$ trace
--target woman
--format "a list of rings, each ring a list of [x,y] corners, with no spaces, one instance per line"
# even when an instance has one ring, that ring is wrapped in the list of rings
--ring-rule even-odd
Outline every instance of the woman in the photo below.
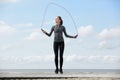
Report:
[[[64,33],[66,37],[73,38],[77,38],[78,35],[72,36],[71,36],[66,33],[66,29],[65,28],[62,24],[63,24],[63,21],[61,17],[59,16],[57,16],[56,20],[55,18],[56,25],[54,25],[51,29],[50,33],[47,33],[45,30],[41,29],[43,33],[44,33],[48,36],[52,36],[51,35],[54,30],[54,45],[53,45],[55,57],[55,65],[56,67],[55,72],[57,75],[59,70],[62,75],[63,71],[62,69],[63,63],[63,59],[64,45],[63,33]],[[58,67],[58,52],[60,49],[60,54],[59,52],[60,56],[60,70]]]

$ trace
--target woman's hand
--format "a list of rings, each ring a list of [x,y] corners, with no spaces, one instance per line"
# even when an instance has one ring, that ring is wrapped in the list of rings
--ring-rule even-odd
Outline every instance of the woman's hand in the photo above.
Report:
[[[44,33],[46,33],[46,31],[41,28],[41,31]]]
[[[77,38],[78,37],[78,33],[77,35],[73,36],[73,38]]]

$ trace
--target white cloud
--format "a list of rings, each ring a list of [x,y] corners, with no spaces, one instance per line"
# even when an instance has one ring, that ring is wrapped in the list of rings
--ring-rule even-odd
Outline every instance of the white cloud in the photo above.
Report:
[[[26,40],[35,40],[40,38],[40,33],[38,32],[32,32],[30,35],[24,38]]]
[[[77,62],[75,61],[80,62],[96,63],[119,63],[120,61],[120,57],[118,56],[108,56],[110,55],[106,56],[87,56],[73,55],[69,55],[71,56],[66,56],[65,59],[66,61],[71,62]]]
[[[64,60],[67,62],[77,62],[81,63],[79,62],[92,63],[106,63],[111,64],[116,63],[120,63],[120,57],[118,56],[108,56],[110,55],[102,56],[87,56],[73,55],[67,55],[69,56],[64,56]],[[44,55],[40,56],[10,56],[0,57],[0,63],[41,63],[54,61],[54,56],[52,55]]]
[[[110,28],[110,29],[103,29],[97,36],[98,39],[103,40],[98,43],[97,48],[99,48],[99,49],[115,49],[120,47],[120,45],[118,40],[120,39],[120,27],[114,27],[114,28]],[[117,42],[118,42],[118,43]],[[117,44],[116,44],[117,43]]]
[[[120,63],[120,57],[118,56],[104,56],[103,58],[103,62],[108,63]]]
[[[45,55],[41,56],[10,56],[0,57],[0,63],[6,63],[4,64],[9,63],[35,63],[46,62],[53,61],[53,56],[51,55]]]
[[[6,35],[16,32],[16,29],[10,26],[6,23],[4,21],[0,21],[0,37],[1,35],[5,35],[8,34]]]
[[[115,49],[120,47],[120,44],[114,44],[106,41],[102,41],[98,43],[97,48],[102,49]]]
[[[31,34],[24,38],[24,40],[35,40],[44,39],[48,38],[46,35],[40,32],[35,31],[37,32],[32,32]]]
[[[12,44],[8,44],[0,45],[0,50],[4,50],[2,51],[14,49],[21,46],[19,43],[16,43]]]
[[[98,43],[98,48],[105,48],[107,44],[107,42],[105,41],[100,41],[102,42]]]
[[[82,26],[78,29],[79,35],[80,36],[87,36],[92,34],[93,32],[93,26],[91,25],[87,25],[89,26]]]
[[[33,23],[27,23],[23,24],[17,24],[14,26],[19,27],[33,27]]]
[[[1,51],[2,50],[6,50],[10,48],[12,46],[9,44],[5,45],[0,46]]]
[[[75,55],[71,55],[73,56],[69,55],[65,57],[65,60],[69,62],[70,61],[75,61],[77,56]]]
[[[20,1],[21,0],[0,0],[0,3],[16,3]]]
[[[114,27],[116,28],[105,29],[101,31],[98,35],[98,38],[101,39],[107,39],[120,38],[120,27]]]

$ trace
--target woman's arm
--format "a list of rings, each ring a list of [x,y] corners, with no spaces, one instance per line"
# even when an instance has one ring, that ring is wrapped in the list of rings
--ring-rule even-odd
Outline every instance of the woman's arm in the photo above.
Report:
[[[42,29],[40,30],[48,36],[51,36],[53,31],[54,31],[53,27],[52,26],[50,33],[48,33],[44,30]]]
[[[63,31],[66,37],[73,38],[77,38],[78,35],[72,36],[67,34],[65,27],[64,26]]]

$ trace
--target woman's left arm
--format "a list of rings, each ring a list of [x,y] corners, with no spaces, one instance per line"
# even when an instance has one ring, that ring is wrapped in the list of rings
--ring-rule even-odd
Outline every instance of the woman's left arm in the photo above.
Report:
[[[63,27],[63,31],[66,37],[73,38],[77,38],[78,35],[72,36],[67,34],[65,27]]]

